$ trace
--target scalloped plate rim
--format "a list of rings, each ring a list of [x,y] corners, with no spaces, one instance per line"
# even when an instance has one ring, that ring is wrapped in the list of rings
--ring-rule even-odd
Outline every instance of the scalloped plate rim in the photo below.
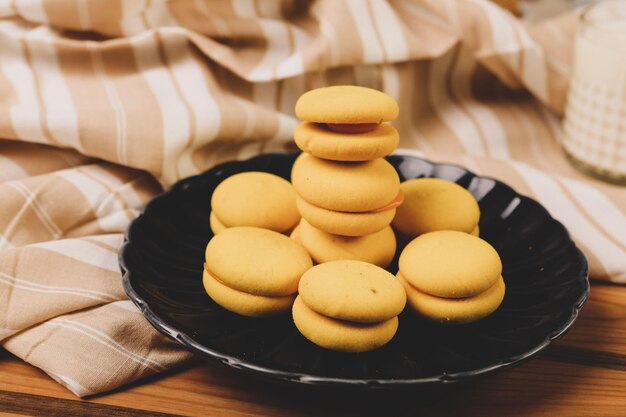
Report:
[[[203,359],[219,363],[226,366],[276,380],[287,381],[302,384],[326,386],[357,386],[373,388],[406,388],[425,385],[454,383],[509,368],[533,357],[567,332],[575,321],[583,305],[588,298],[590,289],[588,263],[581,251],[572,240],[567,228],[546,210],[549,217],[564,229],[583,267],[581,273],[585,286],[581,295],[572,308],[570,316],[563,325],[549,333],[541,343],[526,352],[481,368],[455,373],[443,373],[437,376],[409,379],[380,379],[374,378],[364,379],[338,378],[312,375],[298,372],[282,371],[267,367],[256,365],[248,361],[225,354],[207,347],[185,333],[174,330],[165,320],[159,317],[139,295],[130,282],[130,273],[123,258],[125,248],[129,245],[128,234],[130,226],[125,230],[123,243],[118,254],[118,261],[122,273],[123,287],[129,298],[139,309],[153,327],[163,334],[173,339],[193,352],[200,354]],[[545,209],[542,205],[533,198],[517,193],[514,189],[503,182],[492,177],[478,175],[458,164],[434,162],[410,152],[404,152],[400,150],[390,155],[419,160],[434,166],[449,166],[461,169],[473,177],[491,180],[507,188],[517,196],[529,199]],[[151,199],[148,203],[144,205],[136,219],[143,215],[152,202],[169,194],[179,188],[179,184],[190,181],[220,167],[222,165],[235,162],[246,163],[260,157],[283,156],[292,154],[275,152],[260,154],[244,160],[225,161],[200,174],[185,178],[174,184],[167,190]]]

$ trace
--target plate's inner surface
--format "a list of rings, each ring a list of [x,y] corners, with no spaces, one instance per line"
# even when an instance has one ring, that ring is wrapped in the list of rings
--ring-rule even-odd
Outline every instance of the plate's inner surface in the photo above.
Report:
[[[359,354],[336,353],[316,347],[299,334],[288,315],[271,319],[255,319],[238,316],[219,307],[204,292],[201,281],[205,247],[212,234],[208,224],[212,190],[226,177],[242,171],[266,171],[288,178],[295,155],[261,155],[248,161],[223,164],[204,174],[180,182],[169,192],[152,201],[141,216],[130,226],[122,256],[126,290],[157,328],[175,337],[200,354],[239,367],[288,379],[333,384],[332,379],[398,384],[461,378],[519,361],[561,334],[571,323],[587,292],[586,263],[561,224],[557,222],[535,201],[522,197],[500,182],[476,176],[459,167],[433,164],[411,156],[392,156],[387,159],[398,169],[401,179],[429,176],[452,180],[469,189],[478,200],[481,210],[480,235],[497,249],[502,258],[507,289],[503,303],[493,315],[475,324],[448,327],[426,323],[406,312],[401,315],[398,333],[388,345],[376,351]],[[395,274],[396,262],[388,269]]]

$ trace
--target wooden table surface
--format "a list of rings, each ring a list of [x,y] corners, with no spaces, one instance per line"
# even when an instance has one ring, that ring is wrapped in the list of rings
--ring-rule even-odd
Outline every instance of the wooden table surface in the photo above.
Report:
[[[174,415],[197,416],[374,416],[551,416],[603,416],[626,416],[626,287],[604,284],[593,284],[590,297],[573,327],[565,336],[535,358],[499,374],[434,392],[401,396],[348,395],[335,393],[312,392],[298,387],[276,385],[248,377],[217,366],[198,362],[190,366],[96,398],[81,401],[35,368],[22,362],[5,351],[0,351],[0,417],[13,415],[78,416],[147,416]]]

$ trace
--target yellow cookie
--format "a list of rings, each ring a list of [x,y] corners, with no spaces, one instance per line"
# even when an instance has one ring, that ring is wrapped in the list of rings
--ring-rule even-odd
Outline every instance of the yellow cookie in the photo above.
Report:
[[[300,217],[295,204],[295,193],[290,183],[284,179],[275,175],[263,172],[245,172],[228,177],[217,186],[213,193],[211,200],[212,213],[215,219],[211,219],[211,226],[220,229],[220,225],[225,228],[240,226],[254,226],[281,232],[285,232],[293,228],[298,222]]]
[[[307,92],[300,97],[296,103],[295,110],[297,117],[304,121],[323,123],[350,124],[375,123],[393,120],[398,116],[399,110],[397,102],[390,96],[378,90],[357,86],[345,85],[343,86],[335,86],[315,89]]]
[[[301,150],[319,158],[337,161],[366,161],[384,157],[392,152],[399,144],[399,135],[395,128],[387,124],[382,124],[371,131],[354,134],[344,134],[333,131],[318,124],[306,122],[298,125],[294,132],[294,139],[296,144]]]
[[[321,263],[338,260],[357,260],[367,262],[384,268],[390,263],[394,256],[396,248],[396,240],[393,230],[388,226],[378,232],[364,236],[352,237],[333,234],[317,229],[303,218],[297,228],[298,234],[296,240],[303,245],[316,263]]]
[[[439,297],[452,298],[462,298],[475,296],[493,286],[502,274],[502,264],[499,256],[495,249],[487,242],[479,238],[466,233],[454,231],[439,231],[424,234],[416,238],[407,245],[401,254],[399,260],[399,271],[408,282],[417,289],[424,293]]]
[[[297,195],[296,200],[297,206],[303,218],[305,219],[313,226],[329,233],[346,236],[362,236],[378,232],[389,226],[394,216],[396,209],[394,208],[378,212],[352,213],[328,210],[316,206],[305,201]]]
[[[453,182],[436,178],[419,178],[403,182],[400,187],[404,195],[404,202],[397,210],[392,225],[403,234],[413,237],[429,232],[441,230],[454,230],[471,233],[478,224],[480,213],[478,204],[471,193],[464,188]]]
[[[347,352],[362,352],[376,349],[384,345],[392,339],[398,329],[398,318],[394,317],[385,321],[377,323],[356,323],[329,318],[312,310],[305,305],[299,295],[293,305],[292,312],[294,323],[303,336],[318,346],[333,350]]]
[[[207,271],[203,271],[203,285],[206,292],[216,303],[228,310],[244,316],[255,317],[262,317],[276,314],[288,311],[291,307],[296,296],[295,294],[284,296],[270,297],[251,294],[233,289],[220,282]]]
[[[288,237],[276,232],[264,229],[252,227],[235,227],[226,229],[211,239],[206,248],[205,254],[207,267],[211,274],[224,284],[236,290],[256,295],[271,296],[281,296],[293,294],[297,291],[299,279],[304,272],[312,267],[312,260],[304,248],[293,240]]]
[[[391,273],[382,268],[362,261],[343,260],[329,262],[315,266],[306,272],[301,278],[298,289],[302,301],[311,309],[318,313],[331,318],[363,323],[373,323],[387,320],[401,313],[406,303],[406,295],[404,289]]]
[[[474,236],[479,237],[480,233],[480,229],[478,225],[476,225],[476,227],[469,233]]]
[[[295,160],[292,170],[292,183],[298,195],[308,202],[321,208],[329,210],[348,212],[366,212],[382,208],[392,202],[398,196],[400,183],[398,175],[393,166],[383,159],[364,162],[339,162],[324,160],[304,153]]]
[[[221,223],[219,219],[218,219],[213,211],[211,211],[209,217],[211,230],[212,230],[214,234],[217,234],[226,229],[227,227]]]
[[[461,324],[476,321],[489,315],[497,309],[503,300],[505,291],[505,283],[501,276],[495,284],[483,292],[475,296],[466,298],[454,299],[438,297],[426,294],[418,290],[407,282],[399,272],[398,279],[404,284],[406,291],[408,304],[411,309],[421,315],[431,320],[444,323],[453,324]]]

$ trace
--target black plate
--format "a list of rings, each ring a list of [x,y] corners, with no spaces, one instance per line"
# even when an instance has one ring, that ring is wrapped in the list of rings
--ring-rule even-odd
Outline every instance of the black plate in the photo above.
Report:
[[[217,361],[234,368],[277,379],[301,383],[332,386],[345,385],[379,388],[419,386],[462,380],[510,366],[537,353],[563,334],[572,324],[588,295],[589,288],[587,263],[562,224],[557,221],[536,201],[518,194],[508,186],[494,179],[477,176],[458,166],[432,163],[410,155],[395,155],[388,158],[403,179],[428,176],[452,180],[469,189],[478,200],[482,212],[480,224],[481,236],[493,245],[501,255],[507,289],[503,303],[495,313],[480,322],[459,326],[442,326],[423,322],[406,311],[401,315],[398,333],[389,344],[375,351],[360,354],[338,353],[322,349],[309,342],[298,333],[289,315],[268,319],[245,318],[226,311],[214,303],[204,292],[201,281],[205,245],[212,236],[208,223],[212,190],[227,177],[243,171],[267,171],[289,179],[291,167],[298,154],[264,154],[248,160],[224,163],[200,175],[180,181],[168,191],[152,200],[128,229],[120,257],[124,286],[128,295],[156,328],[204,358]]]

